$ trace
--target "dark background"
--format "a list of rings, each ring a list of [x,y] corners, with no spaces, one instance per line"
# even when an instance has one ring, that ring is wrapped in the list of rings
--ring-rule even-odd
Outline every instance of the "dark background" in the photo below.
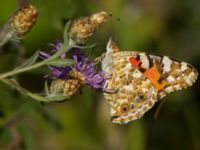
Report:
[[[70,101],[62,103],[52,103],[44,105],[20,94],[6,85],[0,82],[0,149],[5,150],[71,150],[99,150],[103,149],[112,150],[200,150],[200,120],[199,79],[191,88],[173,93],[164,98],[165,102],[156,120],[154,115],[159,105],[159,103],[145,115],[142,119],[134,121],[126,125],[117,125],[110,122],[109,109],[103,96],[101,91],[97,91],[85,86],[82,90],[82,94],[77,93]],[[96,49],[85,52],[93,57],[100,56],[105,50],[106,43],[111,35],[122,50],[139,50],[151,53],[167,55],[190,63],[199,70],[200,68],[200,0],[89,0],[33,0],[32,3],[38,8],[39,16],[36,24],[20,45],[9,43],[0,48],[0,72],[2,73],[10,70],[17,65],[17,58],[22,56],[26,59],[39,49],[46,50],[51,48],[47,44],[53,43],[58,39],[62,40],[62,33],[64,22],[71,19],[92,14],[99,11],[105,10],[113,13],[107,24],[96,33],[88,42],[98,44]],[[47,68],[44,67],[40,69],[18,75],[17,78],[24,87],[34,92],[42,92],[44,81],[43,76],[48,73]],[[18,1],[0,0],[0,25],[2,26],[16,9]]]

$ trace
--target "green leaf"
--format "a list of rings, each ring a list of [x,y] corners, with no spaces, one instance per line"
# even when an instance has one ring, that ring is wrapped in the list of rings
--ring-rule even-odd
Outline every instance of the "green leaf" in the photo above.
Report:
[[[68,99],[70,99],[62,94],[57,94],[55,95],[49,95],[47,98],[48,100],[52,102],[53,101],[57,102],[62,101]]]
[[[74,64],[74,61],[70,59],[63,59],[57,58],[46,62],[45,64],[54,66],[63,67],[69,66]]]
[[[25,67],[29,66],[35,63],[39,55],[39,51],[35,52],[37,53],[34,53],[31,57],[18,67],[16,68],[15,69],[15,70],[20,69],[24,67]]]
[[[1,80],[3,81],[3,82],[7,84],[13,88],[17,89],[21,94],[26,95],[27,90],[20,86],[19,84],[15,79],[11,78],[10,79],[6,78]]]
[[[50,102],[47,98],[35,93],[27,92],[27,95],[32,98],[38,101],[43,102]]]
[[[70,28],[71,22],[72,21],[68,21],[65,26],[63,33],[63,35],[64,45],[68,45],[69,41],[69,38],[68,33]]]
[[[81,46],[79,45],[74,45],[73,48],[87,49],[92,49],[96,47],[96,43],[94,44]]]
[[[44,97],[39,95],[40,94],[33,93],[27,90],[20,86],[18,82],[14,79],[3,79],[2,81],[7,84],[16,89],[22,94],[30,97],[38,101],[45,102],[49,102],[49,100]]]
[[[34,99],[39,101],[42,102],[57,102],[62,101],[68,99],[67,97],[62,94],[58,94],[54,96],[50,95],[51,96],[44,97],[38,94],[29,92],[28,91],[27,95]]]
[[[49,81],[45,80],[45,86],[44,84],[45,90],[46,95],[49,95],[49,91],[48,82]]]
[[[34,93],[31,92],[27,90],[20,86],[18,82],[14,79],[3,79],[2,81],[14,88],[16,89],[22,94],[26,96],[28,96],[34,99],[35,100],[42,102],[49,102],[58,101],[62,101],[66,99],[70,99],[68,98],[62,94],[51,95],[47,95],[47,97],[41,96],[40,94]]]

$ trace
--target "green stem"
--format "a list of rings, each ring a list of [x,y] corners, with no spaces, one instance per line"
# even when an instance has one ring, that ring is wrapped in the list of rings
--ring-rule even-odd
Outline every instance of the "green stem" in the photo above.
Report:
[[[66,48],[64,44],[61,49],[59,51],[49,58],[41,62],[34,64],[33,65],[18,69],[14,70],[1,74],[0,75],[0,80],[1,80],[8,77],[18,74],[31,70],[32,70],[45,65],[50,61],[58,57],[63,53],[67,51],[73,47],[71,46],[66,46]]]
[[[22,94],[26,96],[28,96],[35,100],[39,101],[40,102],[51,102],[51,101],[47,99],[47,98],[35,93],[33,93],[27,90],[20,86],[18,82],[14,79],[2,79],[1,81],[10,86],[11,87],[15,88],[17,90]]]
[[[46,64],[44,63],[47,61],[44,61],[37,63],[31,66],[30,66],[23,68],[11,71],[1,74],[0,75],[0,80],[1,80],[10,76],[12,76],[20,73],[34,69],[42,66]]]

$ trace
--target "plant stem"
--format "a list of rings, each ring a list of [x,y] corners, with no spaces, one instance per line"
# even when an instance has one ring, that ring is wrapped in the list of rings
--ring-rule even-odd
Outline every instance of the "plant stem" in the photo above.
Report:
[[[35,64],[34,65],[19,69],[11,71],[1,74],[0,75],[0,80],[1,80],[10,76],[12,76],[20,73],[34,69],[42,66],[45,65],[46,60]]]
[[[31,70],[35,69],[42,66],[47,65],[48,62],[60,56],[60,54],[61,54],[69,50],[69,48],[70,50],[72,46],[67,46],[66,49],[64,44],[63,46],[59,51],[49,58],[41,62],[34,64],[33,65],[18,69],[15,69],[11,71],[1,74],[0,75],[0,80],[1,80],[8,77],[18,74]]]
[[[20,86],[18,82],[14,79],[6,79],[8,78],[0,80],[11,87],[15,88],[17,90],[22,94],[26,96],[28,96],[35,100],[39,101],[40,102],[51,102],[51,100],[47,99],[47,98],[36,93],[33,93],[27,90]]]

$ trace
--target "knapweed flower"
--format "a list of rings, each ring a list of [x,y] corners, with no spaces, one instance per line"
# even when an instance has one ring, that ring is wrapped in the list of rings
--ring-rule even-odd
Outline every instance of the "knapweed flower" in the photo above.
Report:
[[[51,92],[56,91],[59,87],[65,96],[69,97],[76,93],[83,85],[87,85],[91,87],[97,89],[102,89],[106,79],[103,72],[98,72],[95,67],[95,64],[91,61],[83,54],[82,54],[78,48],[70,50],[72,51],[72,57],[75,63],[74,65],[70,66],[62,67],[54,66],[50,66],[48,67],[52,70],[52,74],[51,79],[53,80],[51,84],[50,90]],[[40,54],[41,58],[45,59],[50,57],[50,54],[49,54],[45,52],[40,52]],[[60,48],[62,44],[59,42],[55,45],[55,49],[59,49]],[[60,57],[64,59],[65,57],[66,59],[66,54],[62,54]]]
[[[13,38],[18,39],[22,38],[25,34],[29,32],[35,23],[37,19],[37,10],[33,5],[29,4],[21,8],[17,11],[15,12],[11,18],[9,23],[10,27],[10,34],[11,34]]]
[[[109,16],[107,12],[103,11],[92,15],[88,17],[84,17],[74,20],[71,25],[69,32],[69,37],[77,43],[80,44],[80,43],[84,43],[87,38],[91,37],[96,30],[103,24],[107,21],[108,17]]]

